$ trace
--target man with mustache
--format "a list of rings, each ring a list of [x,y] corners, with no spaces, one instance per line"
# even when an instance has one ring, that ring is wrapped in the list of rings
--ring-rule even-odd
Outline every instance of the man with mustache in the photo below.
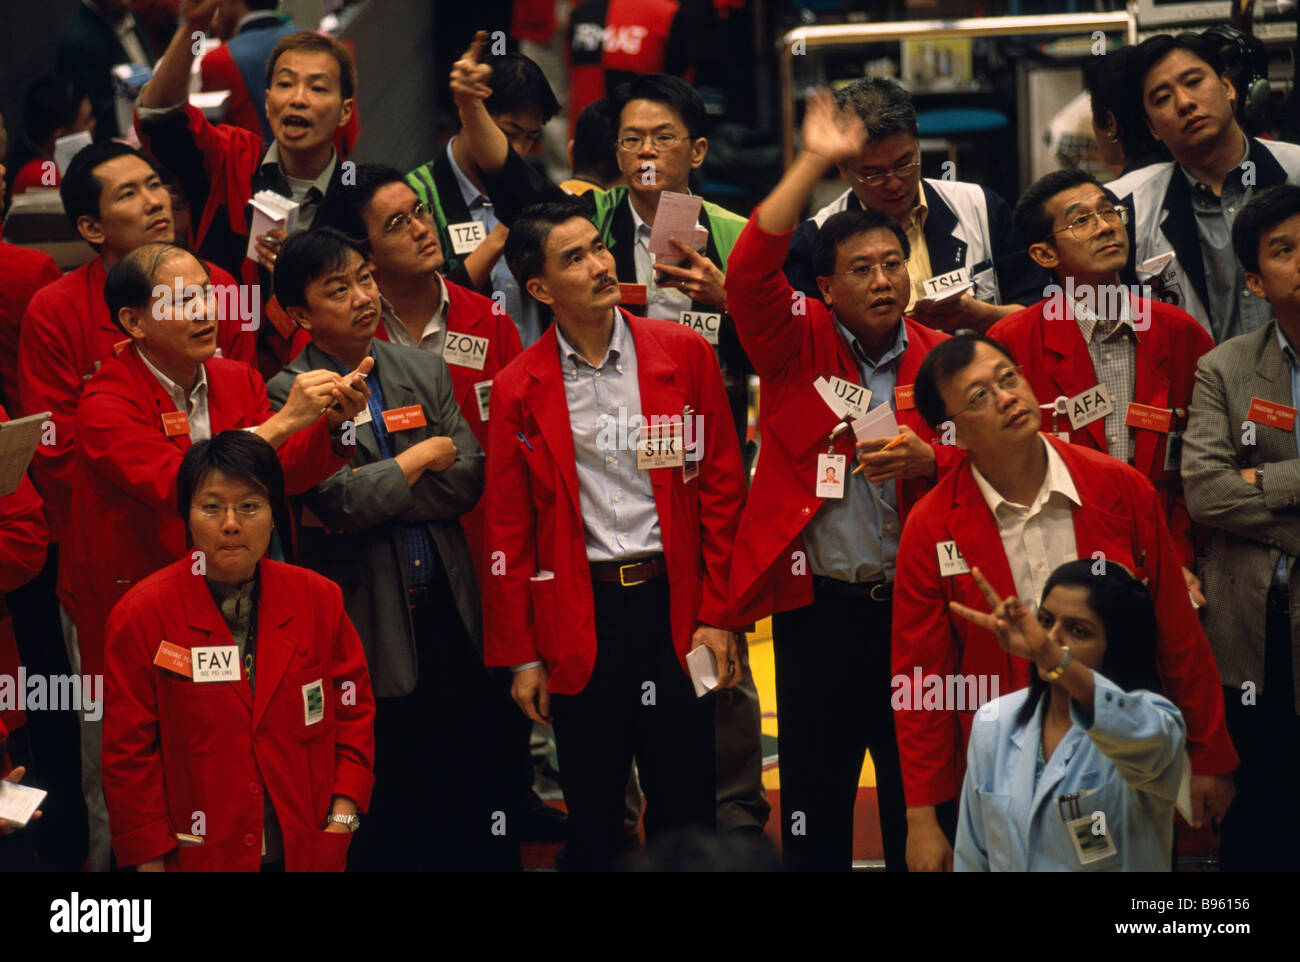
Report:
[[[481,617],[473,564],[459,517],[475,506],[483,490],[483,453],[458,406],[447,365],[435,354],[377,339],[383,305],[370,262],[347,236],[329,227],[295,234],[285,244],[277,271],[278,298],[292,319],[310,334],[311,342],[267,387],[275,403],[287,402],[295,378],[328,372],[345,373],[370,361],[370,401],[352,426],[357,457],[303,494],[301,540],[304,563],[341,584],[345,608],[362,639],[376,701],[376,787],[365,828],[352,852],[353,867],[370,870],[471,870],[519,868],[517,836],[507,819],[503,832],[493,833],[493,813],[514,809],[493,792],[502,780],[494,774],[503,761],[484,738],[485,716],[493,692],[480,655]],[[439,732],[436,751],[428,733]]]
[[[1216,49],[1196,34],[1154,35],[1136,47],[1127,63],[1128,89],[1139,92],[1149,131],[1173,154],[1173,161],[1146,166],[1108,184],[1114,195],[1132,211],[1133,268],[1137,281],[1154,285],[1159,298],[1180,307],[1197,320],[1218,342],[1265,326],[1271,316],[1267,302],[1251,293],[1231,245],[1231,228],[1239,210],[1261,189],[1283,183],[1300,183],[1300,146],[1246,137],[1237,119],[1234,106],[1246,93],[1235,89]]]
[[[555,313],[555,324],[496,377],[490,425],[487,548],[501,554],[501,567],[486,591],[494,600],[485,611],[485,661],[514,669],[514,699],[533,721],[554,724],[569,822],[566,868],[599,869],[615,864],[624,847],[624,794],[630,765],[635,757],[647,802],[645,825],[651,839],[671,829],[713,830],[715,823],[714,697],[695,697],[686,666],[687,652],[707,645],[720,689],[733,687],[744,670],[728,603],[728,573],[744,492],[740,456],[717,363],[707,340],[678,324],[632,315],[620,307],[614,259],[581,200],[570,198],[529,208],[512,225],[504,256],[528,293]]]
[[[1039,179],[1021,197],[1014,212],[1021,235],[1030,240],[1029,255],[1057,278],[1043,300],[998,322],[988,333],[1022,360],[1022,374],[1045,404],[1064,396],[1065,411],[1053,411],[1050,422],[1052,433],[1134,465],[1156,485],[1188,588],[1196,605],[1206,604],[1199,579],[1194,575],[1195,545],[1179,474],[1180,447],[1199,358],[1214,346],[1210,337],[1188,314],[1174,306],[1140,298],[1119,282],[1130,246],[1124,228],[1129,212],[1089,174],[1080,170],[1058,170]]]
[[[1028,603],[1041,597],[1048,576],[1063,562],[1091,558],[1095,565],[1121,564],[1147,585],[1156,606],[1158,661],[1166,695],[1180,708],[1186,720],[1194,826],[1223,815],[1232,799],[1231,772],[1239,764],[1225,725],[1223,696],[1210,647],[1192,606],[1162,505],[1149,480],[1133,468],[1099,452],[1043,434],[1037,398],[1014,359],[1002,344],[980,335],[961,335],[940,343],[923,360],[915,382],[916,405],[927,421],[941,425],[968,457],[913,508],[899,545],[892,631],[892,666],[899,693],[895,716],[907,804],[907,863],[911,870],[950,871],[966,740],[978,699],[971,690],[1009,692],[1028,685],[1028,663],[999,649],[993,637],[947,608],[951,600],[976,609],[984,598],[971,573],[978,570],[1001,597],[1016,596]]]
[[[61,567],[73,602],[79,663],[72,669],[92,676],[103,672],[105,626],[110,610],[133,584],[186,554],[186,526],[175,512],[176,472],[190,443],[231,428],[250,428],[278,449],[290,493],[304,490],[349,461],[354,450],[342,443],[341,423],[365,402],[365,383],[353,387],[336,373],[314,372],[296,381],[290,403],[273,415],[259,374],[247,363],[215,357],[217,329],[209,271],[194,255],[168,242],[147,242],[126,255],[108,272],[104,292],[110,314],[129,343],[90,378],[76,412],[76,456],[70,498],[70,521],[63,534]],[[98,744],[103,723],[83,721],[83,787],[92,813],[103,806]]]

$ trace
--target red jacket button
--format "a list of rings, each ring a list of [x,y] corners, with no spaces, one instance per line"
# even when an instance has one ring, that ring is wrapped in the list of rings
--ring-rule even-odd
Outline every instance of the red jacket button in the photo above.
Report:
[[[801,515],[805,517],[811,514],[811,508],[806,506],[801,509]]]
[[[250,793],[255,795],[260,793],[260,784],[256,782],[250,782]]]
[[[244,837],[244,844],[247,846],[253,846],[256,842],[256,837],[252,834],[246,834]]]

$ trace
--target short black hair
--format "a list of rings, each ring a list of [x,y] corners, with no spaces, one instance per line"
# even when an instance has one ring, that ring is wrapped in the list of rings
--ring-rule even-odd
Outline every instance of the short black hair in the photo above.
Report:
[[[1064,563],[1052,572],[1043,589],[1040,606],[1055,587],[1082,587],[1089,593],[1088,605],[1101,621],[1106,634],[1106,646],[1099,672],[1124,691],[1144,690],[1161,693],[1161,684],[1156,657],[1158,628],[1154,603],[1146,587],[1119,563],[1102,560],[1100,570],[1096,570],[1097,562],[1088,558]],[[1040,700],[1051,687],[1035,672],[1031,672],[1030,694],[1017,715],[1017,723],[1024,724],[1031,718]]]
[[[873,141],[897,133],[905,133],[919,137],[919,127],[916,111],[910,94],[895,79],[879,77],[856,79],[835,92],[835,100],[838,106],[852,106],[862,120],[869,140]]]
[[[313,228],[332,228],[346,235],[363,251],[369,253],[371,245],[364,217],[366,208],[380,189],[392,183],[400,183],[410,189],[410,184],[403,173],[389,164],[358,164],[354,170],[354,183],[346,189],[331,191],[319,208],[313,223]],[[279,279],[277,266],[277,294],[279,289]]]
[[[522,211],[508,233],[504,248],[506,262],[517,283],[523,285],[544,272],[547,239],[554,228],[575,218],[581,218],[591,223],[589,206],[577,198],[565,198],[530,206]]]
[[[1232,228],[1232,241],[1234,253],[1247,272],[1259,273],[1259,246],[1263,234],[1280,223],[1300,213],[1300,185],[1284,184],[1262,190],[1247,203],[1237,215]]]
[[[23,132],[33,145],[41,146],[61,127],[67,127],[75,124],[82,102],[88,96],[77,81],[64,77],[45,76],[32,81],[25,90],[23,101],[22,126]]]
[[[152,302],[159,270],[169,260],[178,255],[194,256],[189,250],[169,242],[153,241],[142,244],[125,255],[108,271],[104,284],[104,295],[111,319],[118,328],[127,333],[120,321],[119,313],[122,308],[142,309]]]
[[[986,344],[1004,355],[1013,365],[1018,364],[1009,349],[998,341],[981,334],[971,333],[962,333],[942,341],[927,353],[918,370],[914,382],[914,400],[918,411],[927,423],[936,428],[949,418],[941,394],[942,387],[957,374],[973,362],[977,345]]]
[[[293,233],[284,243],[278,254],[275,273],[275,296],[282,307],[307,307],[305,291],[312,282],[331,271],[340,269],[347,263],[349,252],[354,252],[364,260],[368,259],[366,253],[355,240],[337,229],[327,227]]]
[[[1176,35],[1162,34],[1150,37],[1136,46],[1127,65],[1126,86],[1137,96],[1141,109],[1145,112],[1144,82],[1148,74],[1160,61],[1176,50],[1184,50],[1205,62],[1217,77],[1227,72],[1222,57],[1214,45],[1195,33],[1184,32]]]
[[[208,439],[193,444],[183,457],[177,472],[177,509],[181,518],[188,521],[195,491],[212,471],[217,471],[230,478],[249,482],[266,493],[274,511],[284,503],[285,484],[283,470],[274,447],[259,435],[248,431],[231,429],[219,432]]]
[[[704,103],[696,89],[677,76],[659,73],[638,76],[620,85],[612,96],[611,104],[616,133],[621,127],[621,115],[624,108],[633,100],[646,100],[665,105],[678,114],[692,141],[704,135],[707,117]]]
[[[145,161],[163,181],[169,180],[159,166],[150,156],[123,143],[110,140],[91,144],[77,153],[70,162],[60,182],[60,193],[66,215],[75,228],[81,216],[101,217],[100,203],[102,184],[93,173],[100,166],[119,157],[133,156]]]
[[[874,230],[888,230],[893,233],[899,242],[905,259],[910,258],[910,244],[903,230],[892,217],[877,211],[864,209],[838,212],[827,219],[820,228],[814,240],[813,253],[813,264],[815,275],[819,277],[834,275],[839,246],[852,237]]]
[[[1115,195],[1106,187],[1100,184],[1092,174],[1080,168],[1064,168],[1052,171],[1037,180],[1027,188],[1016,203],[1013,213],[1013,219],[1017,229],[1027,245],[1046,241],[1052,230],[1052,219],[1047,210],[1048,203],[1059,193],[1085,184],[1097,186],[1112,203],[1118,203]]]
[[[621,173],[617,157],[615,143],[618,131],[618,117],[613,111],[609,98],[602,98],[587,105],[578,117],[575,126],[572,152],[573,174],[591,174],[603,185],[619,180]]]
[[[1110,50],[1103,56],[1090,58],[1084,69],[1084,85],[1090,96],[1090,104],[1094,123],[1101,129],[1107,126],[1107,114],[1113,115],[1116,123],[1116,137],[1127,161],[1164,150],[1160,142],[1155,139],[1146,125],[1140,96],[1134,97],[1129,75],[1135,47],[1122,46]]]
[[[502,113],[531,110],[535,109],[541,114],[543,123],[549,122],[560,110],[560,105],[543,71],[535,61],[520,53],[508,53],[485,58],[482,62],[492,68],[490,84],[492,92],[485,102],[485,107],[489,115],[495,116]]]

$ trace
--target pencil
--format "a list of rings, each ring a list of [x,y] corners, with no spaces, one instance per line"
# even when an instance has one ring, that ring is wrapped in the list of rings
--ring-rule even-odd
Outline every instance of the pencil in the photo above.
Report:
[[[881,450],[887,451],[903,443],[906,437],[905,433],[901,433],[889,441]],[[861,462],[853,469],[852,474],[858,474],[866,467],[865,462]]]

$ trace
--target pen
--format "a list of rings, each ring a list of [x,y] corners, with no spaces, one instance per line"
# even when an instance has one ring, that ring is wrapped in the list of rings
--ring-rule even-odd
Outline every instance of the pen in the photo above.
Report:
[[[881,450],[887,451],[901,444],[906,438],[905,434],[901,433],[888,441]],[[860,473],[865,467],[865,462],[860,462],[851,473],[854,474]]]
[[[522,431],[518,431],[516,434],[517,438],[523,443],[530,452],[533,451],[532,446],[528,440],[524,435]]]

